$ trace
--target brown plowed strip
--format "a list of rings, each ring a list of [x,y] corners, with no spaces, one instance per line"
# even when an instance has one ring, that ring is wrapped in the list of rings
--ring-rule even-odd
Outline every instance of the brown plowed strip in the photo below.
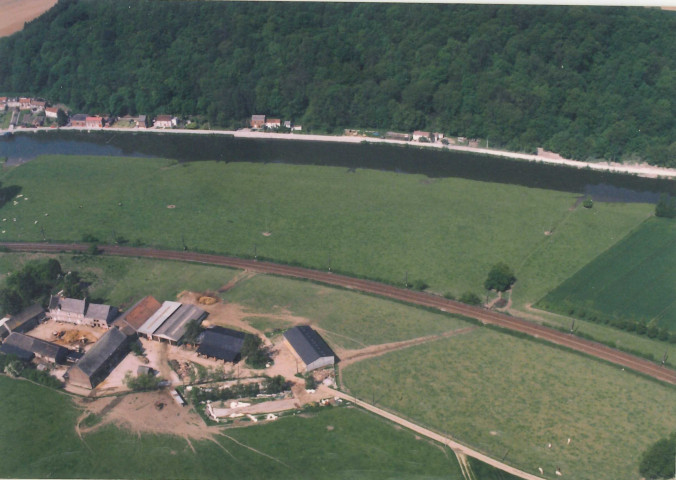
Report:
[[[659,365],[653,362],[611,348],[601,344],[580,338],[518,318],[453,301],[427,293],[408,290],[368,280],[358,279],[336,274],[318,271],[309,269],[210,254],[118,246],[101,246],[102,253],[113,255],[185,261],[250,270],[255,272],[307,279],[323,283],[366,292],[409,303],[437,309],[474,318],[485,324],[491,324],[507,329],[521,332],[622,366],[671,384],[676,384],[676,371]],[[0,246],[13,251],[36,252],[65,252],[70,251],[85,252],[89,246],[85,244],[62,244],[1,242]]]

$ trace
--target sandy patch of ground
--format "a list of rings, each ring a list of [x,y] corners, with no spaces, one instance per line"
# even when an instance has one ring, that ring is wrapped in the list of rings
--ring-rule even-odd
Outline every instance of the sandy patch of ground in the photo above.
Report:
[[[135,393],[119,397],[110,397],[102,398],[92,401],[81,400],[77,402],[87,410],[82,414],[80,421],[92,413],[103,416],[101,422],[90,428],[79,427],[80,433],[86,433],[107,424],[114,424],[128,429],[137,434],[144,433],[170,434],[182,436],[191,439],[202,439],[211,438],[218,433],[217,429],[206,426],[200,417],[189,408],[177,405],[168,392],[164,391]],[[161,409],[155,408],[158,402],[164,405]]]
[[[7,36],[23,29],[24,23],[36,18],[46,11],[53,7],[57,2],[57,0],[0,0],[0,11],[3,15],[0,15],[0,37]]]

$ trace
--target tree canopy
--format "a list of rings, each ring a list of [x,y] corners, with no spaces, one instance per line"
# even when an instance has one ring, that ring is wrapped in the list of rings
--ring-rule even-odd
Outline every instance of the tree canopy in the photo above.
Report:
[[[501,292],[503,292],[511,288],[511,287],[516,280],[514,273],[508,265],[502,262],[501,262],[494,265],[489,272],[486,280],[484,283],[484,287],[488,290],[495,290]]]
[[[669,479],[673,478],[675,474],[676,444],[676,432],[671,434],[668,438],[660,439],[652,445],[642,454],[639,466],[639,471],[641,475],[650,480],[657,479]]]
[[[0,41],[0,90],[7,94],[40,95],[88,113],[205,115],[212,126],[242,126],[251,114],[268,114],[302,123],[305,130],[330,131],[351,127],[410,131],[422,128],[467,137],[490,138],[490,146],[529,151],[541,146],[571,158],[642,159],[658,165],[676,165],[676,12],[644,8],[573,6],[393,4],[354,3],[111,1],[95,2],[63,1],[21,31]]]

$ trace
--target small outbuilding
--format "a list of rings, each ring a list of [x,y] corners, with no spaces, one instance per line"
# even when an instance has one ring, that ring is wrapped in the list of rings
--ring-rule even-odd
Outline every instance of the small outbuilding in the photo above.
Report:
[[[309,326],[305,325],[291,328],[284,333],[285,341],[290,348],[293,354],[304,364],[306,372],[335,364],[335,354],[332,350],[319,334]]]
[[[129,337],[117,328],[110,328],[98,341],[76,364],[69,369],[67,373],[69,383],[89,389],[93,388],[106,378],[110,372],[114,369],[127,354],[129,350]]]
[[[0,352],[7,354],[13,354],[18,356],[23,359],[22,357],[29,357],[32,353],[35,357],[56,363],[65,363],[69,350],[62,346],[53,343],[16,332],[12,332],[0,346]],[[22,350],[25,354],[20,354]]]
[[[241,352],[246,334],[242,332],[217,326],[214,326],[201,333],[197,341],[198,345],[197,353],[201,355],[235,363],[241,359]]]

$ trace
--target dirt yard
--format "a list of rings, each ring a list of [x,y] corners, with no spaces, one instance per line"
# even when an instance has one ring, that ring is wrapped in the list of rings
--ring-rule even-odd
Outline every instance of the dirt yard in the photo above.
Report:
[[[106,330],[102,328],[96,328],[83,325],[79,325],[64,323],[59,323],[52,320],[47,320],[27,333],[34,337],[61,345],[74,350],[78,347],[82,347],[87,350],[104,334]],[[61,335],[54,336],[55,332]]]
[[[36,18],[46,11],[53,7],[57,2],[57,0],[0,0],[0,12],[3,12],[0,16],[0,37],[8,36],[23,29],[24,23]]]

